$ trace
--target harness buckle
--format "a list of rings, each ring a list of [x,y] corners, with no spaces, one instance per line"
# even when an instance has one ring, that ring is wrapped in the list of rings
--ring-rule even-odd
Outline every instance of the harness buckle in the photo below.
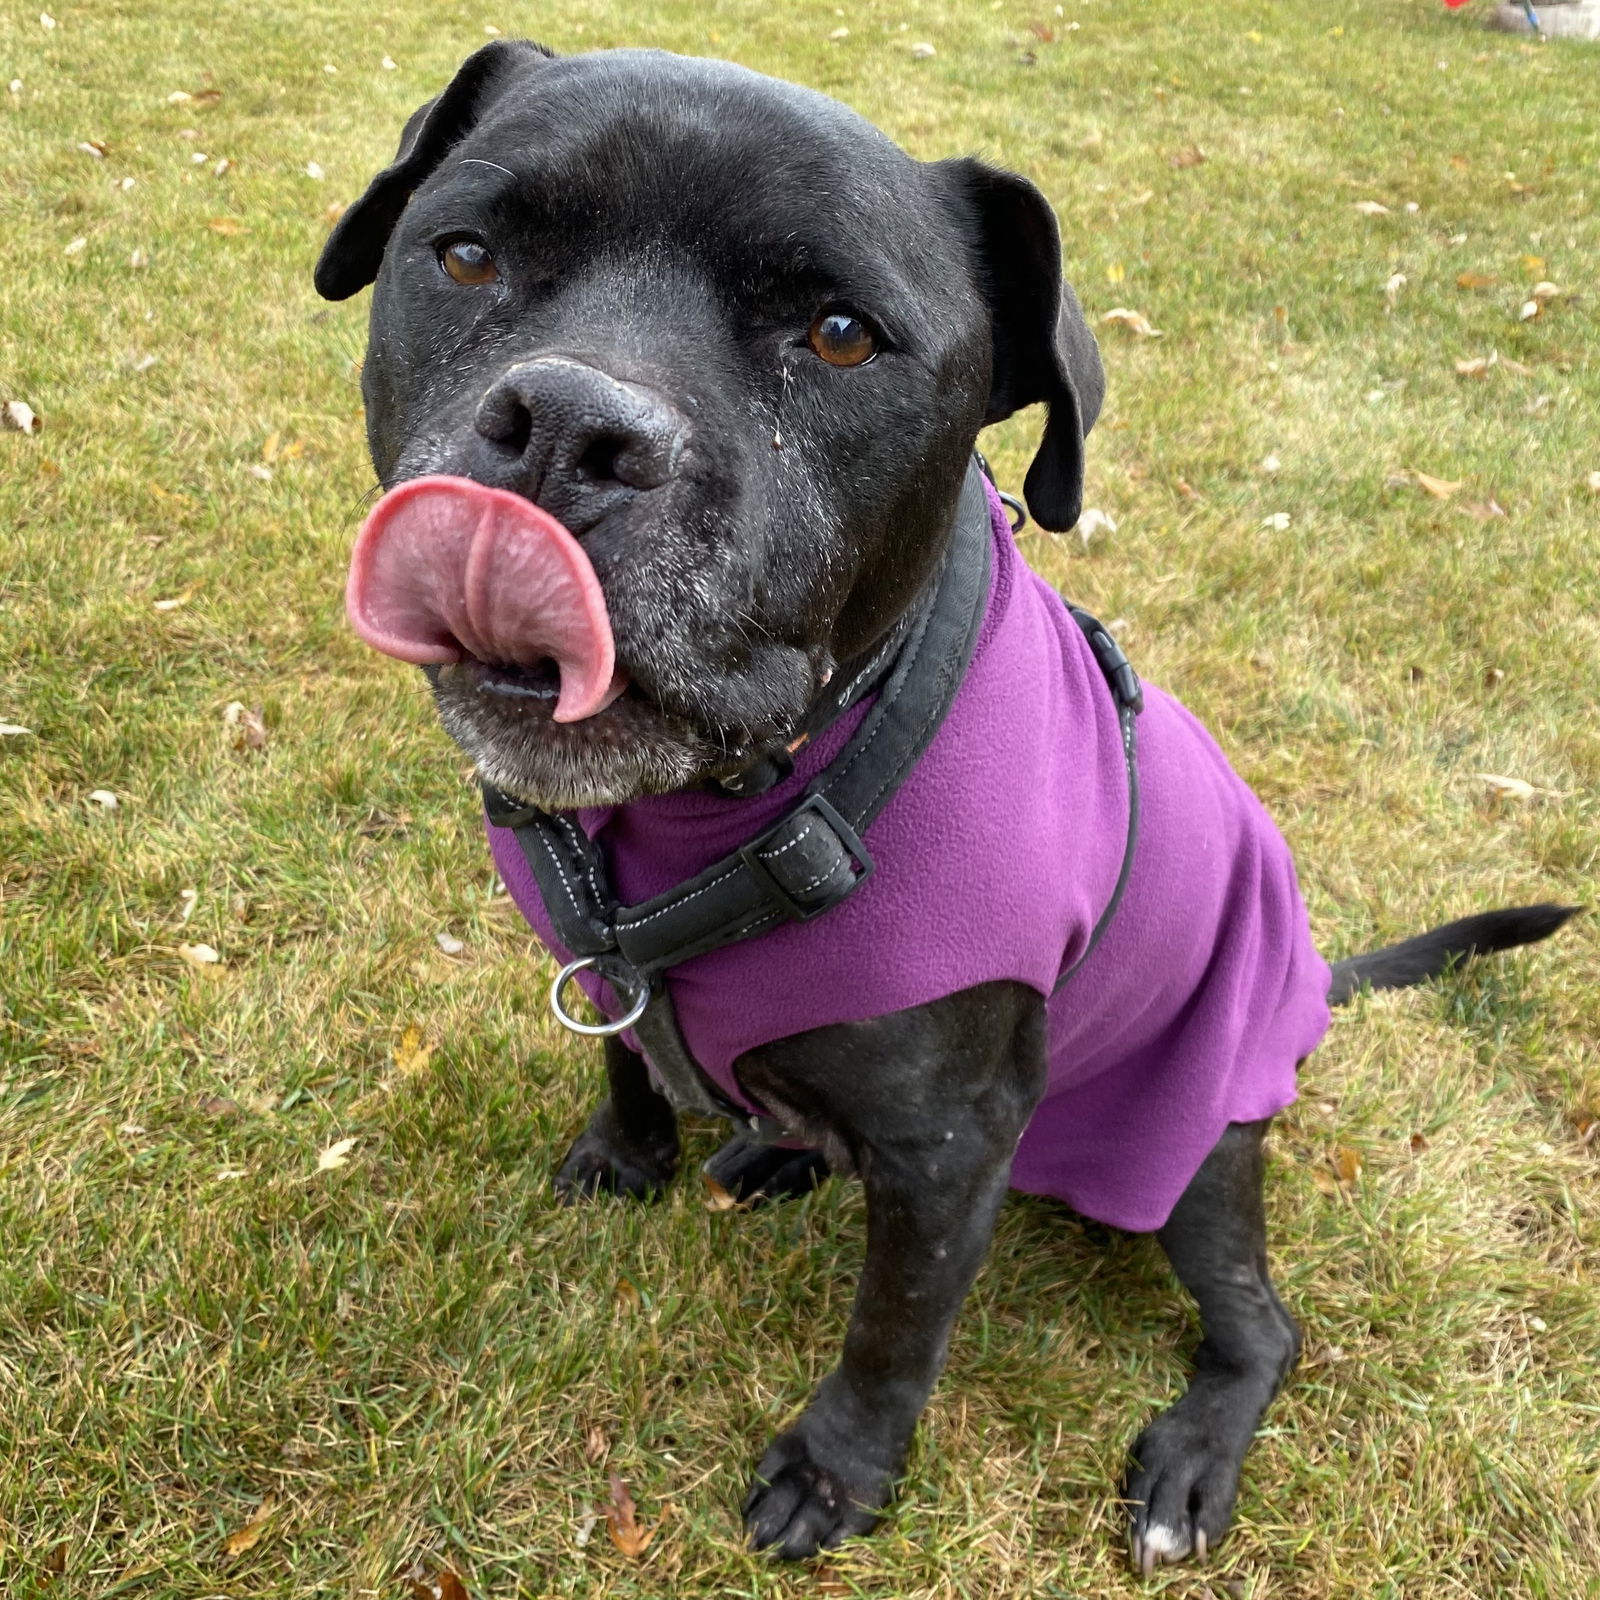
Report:
[[[833,908],[857,889],[875,871],[875,863],[855,830],[821,793],[810,794],[772,828],[741,848],[739,854],[766,897],[792,921],[807,922]],[[788,848],[802,836],[793,827],[809,814],[831,834],[840,854],[855,869],[842,887],[826,888],[821,899],[813,903],[802,903],[778,878],[768,863],[778,852],[770,848],[786,835],[790,835],[780,849]],[[824,887],[820,882],[807,889]],[[831,867],[824,877],[832,877]]]

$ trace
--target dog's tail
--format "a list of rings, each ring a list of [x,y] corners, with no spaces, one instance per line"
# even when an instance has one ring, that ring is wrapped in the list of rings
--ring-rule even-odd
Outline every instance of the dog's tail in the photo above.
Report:
[[[1457,920],[1391,946],[1333,963],[1329,1005],[1347,1004],[1362,987],[1377,990],[1408,987],[1428,980],[1474,957],[1546,939],[1584,908],[1546,903],[1487,912]]]

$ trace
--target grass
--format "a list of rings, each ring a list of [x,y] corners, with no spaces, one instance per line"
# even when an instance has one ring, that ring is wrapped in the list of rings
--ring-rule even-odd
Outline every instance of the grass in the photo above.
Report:
[[[959,4],[952,0],[659,4],[295,0],[259,9],[112,0],[0,13],[0,400],[28,400],[45,430],[0,435],[0,715],[33,731],[0,739],[0,1592],[148,1597],[405,1595],[395,1571],[421,1555],[485,1596],[1520,1596],[1600,1594],[1600,971],[1594,927],[1424,992],[1367,1002],[1339,1020],[1275,1137],[1270,1211],[1279,1275],[1310,1352],[1250,1461],[1236,1530],[1208,1572],[1129,1576],[1112,1492],[1127,1440],[1183,1384],[1193,1319],[1153,1247],[1014,1200],[961,1325],[892,1523],[825,1570],[779,1570],[743,1551],[733,1510],[754,1454],[833,1360],[864,1238],[860,1195],[842,1185],[766,1215],[711,1214],[691,1181],[660,1207],[554,1208],[548,1176],[596,1090],[597,1060],[552,1030],[529,937],[494,886],[462,768],[410,675],[362,650],[341,623],[342,564],[368,485],[356,379],[364,306],[323,307],[308,284],[330,202],[350,199],[488,22],[568,49],[627,42],[724,55],[840,94],[925,157],[975,150],[1034,176],[1061,210],[1071,272],[1090,310],[1143,309],[1163,338],[1105,330],[1110,402],[1091,443],[1090,499],[1119,524],[1090,548],[1033,537],[1029,558],[1123,631],[1137,664],[1203,715],[1291,837],[1321,944],[1335,954],[1485,905],[1548,897],[1592,902],[1600,824],[1600,588],[1594,556],[1599,148],[1594,49],[1525,45],[1427,0],[1356,0],[1335,10],[1259,0]],[[640,1562],[581,1532],[615,1470],[660,1530]],[[1003,481],[1020,482],[1035,417],[988,441]],[[235,750],[225,707],[262,707],[265,748]],[[253,1549],[222,1550],[267,1494],[277,1501]],[[1540,278],[1570,291],[1526,323],[1517,309]],[[1535,797],[1494,801],[1479,773],[1525,778]],[[1485,379],[1458,378],[1455,361],[1495,353]],[[1462,484],[1446,501],[1417,486],[1416,471]],[[347,1164],[319,1172],[319,1151],[350,1137]],[[203,942],[223,959],[201,970],[179,948]]]

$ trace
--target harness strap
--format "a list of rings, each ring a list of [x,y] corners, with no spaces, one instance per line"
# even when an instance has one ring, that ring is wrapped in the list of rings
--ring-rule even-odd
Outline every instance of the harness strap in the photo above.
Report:
[[[754,936],[783,921],[809,921],[838,905],[871,876],[875,864],[861,838],[935,736],[968,669],[986,609],[992,552],[987,498],[977,462],[964,481],[948,553],[929,599],[913,615],[872,707],[839,756],[810,783],[802,799],[764,833],[669,891],[634,905],[620,905],[609,885],[602,853],[570,814],[521,805],[486,784],[482,789],[490,822],[513,829],[559,942],[577,957],[556,980],[551,1000],[559,1018],[572,1025],[561,1005],[562,988],[580,969],[592,969],[611,986],[632,1022],[582,1027],[583,1032],[614,1033],[630,1025],[676,1110],[730,1117],[765,1139],[785,1136],[775,1121],[735,1106],[703,1072],[683,1039],[665,973],[695,956]],[[1056,982],[1058,990],[1093,951],[1123,895],[1133,858],[1138,808],[1133,719],[1143,703],[1138,679],[1119,646],[1090,614],[1074,607],[1069,610],[1086,636],[1117,701],[1130,793],[1129,836],[1117,885],[1080,959]],[[877,656],[831,699],[834,717],[869,689],[885,668]]]

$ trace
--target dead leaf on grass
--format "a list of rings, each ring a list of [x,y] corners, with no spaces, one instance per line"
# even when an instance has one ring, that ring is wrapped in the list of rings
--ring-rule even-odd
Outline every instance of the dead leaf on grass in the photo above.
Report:
[[[704,1204],[706,1210],[714,1212],[722,1212],[737,1208],[739,1202],[736,1197],[714,1178],[703,1173],[703,1180],[708,1192]]]
[[[1532,801],[1541,791],[1523,779],[1505,775],[1478,772],[1475,776],[1487,787],[1492,801],[1513,800],[1519,802]]]
[[[1409,1148],[1412,1154],[1419,1154],[1429,1147],[1429,1140],[1422,1133],[1413,1133],[1409,1140]]]
[[[612,1542],[623,1555],[635,1560],[640,1559],[654,1538],[661,1524],[647,1525],[638,1522],[636,1506],[625,1482],[619,1475],[612,1473],[610,1477],[611,1499],[605,1510]]]
[[[403,1569],[396,1574],[397,1580],[407,1585],[414,1600],[468,1600],[468,1594],[463,1582],[452,1569],[444,1566],[432,1572],[420,1554],[408,1568]]]
[[[448,932],[442,930],[435,933],[436,944],[443,954],[449,957],[457,957],[463,954],[466,948],[464,941]]]
[[[216,949],[208,944],[202,943],[193,944],[179,943],[178,954],[187,964],[198,969],[203,969],[222,964],[222,959]]]
[[[206,226],[209,230],[221,236],[230,237],[248,233],[250,231],[247,225],[233,217],[219,217],[207,220]]]
[[[247,708],[242,702],[229,702],[223,713],[224,725],[229,734],[231,746],[235,751],[260,750],[266,747],[268,735],[262,707]]]
[[[1432,497],[1441,501],[1448,501],[1463,485],[1463,481],[1454,481],[1437,478],[1412,468],[1412,476],[1418,486]]]
[[[1396,272],[1386,281],[1384,288],[1385,310],[1387,314],[1392,314],[1395,310],[1400,292],[1407,284],[1408,280],[1405,274]]]
[[[395,1067],[404,1076],[413,1076],[426,1070],[430,1060],[433,1046],[425,1041],[420,1027],[413,1023],[407,1027],[393,1054]]]
[[[207,1095],[200,1097],[196,1103],[196,1108],[203,1116],[218,1120],[234,1117],[241,1114],[241,1109],[237,1102],[225,1096]]]
[[[1208,157],[1198,146],[1192,145],[1172,154],[1169,158],[1169,164],[1174,168],[1180,170],[1193,168],[1205,163]]]
[[[615,1300],[618,1310],[631,1314],[639,1312],[642,1308],[642,1296],[636,1285],[624,1275],[618,1279],[615,1292]]]
[[[1363,1165],[1360,1153],[1351,1147],[1340,1145],[1333,1148],[1329,1155],[1329,1164],[1335,1176],[1342,1185],[1349,1186],[1354,1184],[1360,1176]]]
[[[1370,217],[1385,216],[1390,214],[1390,208],[1379,202],[1371,200],[1363,200],[1354,203],[1353,207],[1359,214]]]
[[[66,1568],[68,1545],[67,1541],[61,1541],[47,1551],[40,1565],[41,1574],[52,1578],[64,1574]]]
[[[1494,275],[1477,272],[1467,271],[1457,275],[1456,281],[1457,287],[1463,290],[1474,291],[1483,290],[1494,287],[1498,281]]]
[[[120,802],[114,793],[105,789],[96,789],[89,792],[87,799],[92,803],[107,811],[114,811],[119,809]]]
[[[4,427],[28,435],[37,433],[42,426],[42,421],[26,402],[19,400],[5,402],[2,418]]]
[[[0,722],[0,737],[31,736],[32,730],[24,726],[12,723]]]
[[[322,1172],[338,1169],[347,1165],[349,1154],[358,1141],[359,1136],[352,1136],[340,1140],[329,1146],[320,1153],[317,1164],[317,1171]]]
[[[591,1464],[598,1464],[603,1461],[609,1452],[609,1443],[603,1430],[599,1424],[593,1424],[588,1430],[585,1441],[584,1452],[585,1459]]]
[[[1589,473],[1586,481],[1589,492],[1600,495],[1600,469]]]
[[[268,1493],[249,1521],[226,1537],[223,1542],[223,1553],[231,1558],[242,1555],[255,1547],[265,1535],[268,1522],[276,1509],[276,1497]]]
[[[1485,379],[1493,362],[1493,358],[1479,357],[1457,359],[1454,364],[1455,370],[1458,377],[1481,380]]]
[[[1124,327],[1139,337],[1148,338],[1156,338],[1164,336],[1162,332],[1154,328],[1143,313],[1135,309],[1119,307],[1110,310],[1102,316],[1102,322]]]

